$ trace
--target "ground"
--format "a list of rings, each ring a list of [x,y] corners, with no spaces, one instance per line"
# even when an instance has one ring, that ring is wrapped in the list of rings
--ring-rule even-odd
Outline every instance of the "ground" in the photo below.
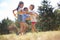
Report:
[[[46,31],[48,32],[43,32],[33,33],[29,32],[31,33],[27,33],[23,35],[19,35],[13,34],[4,35],[0,35],[0,40],[60,40],[60,31]]]

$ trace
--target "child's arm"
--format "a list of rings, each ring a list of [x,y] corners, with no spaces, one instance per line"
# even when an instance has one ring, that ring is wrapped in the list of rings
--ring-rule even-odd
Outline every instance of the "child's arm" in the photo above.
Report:
[[[13,14],[16,18],[16,13],[15,15],[14,11],[18,10],[16,9],[13,10]]]
[[[39,16],[36,12],[35,15],[37,18]]]
[[[13,12],[13,14],[15,10],[16,11],[18,9],[14,9]]]

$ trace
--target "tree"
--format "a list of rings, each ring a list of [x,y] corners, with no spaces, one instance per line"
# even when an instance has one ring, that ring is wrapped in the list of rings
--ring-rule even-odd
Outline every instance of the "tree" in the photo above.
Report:
[[[1,22],[0,24],[0,32],[1,32]],[[1,34],[1,33],[0,33],[0,34]]]
[[[1,31],[0,29],[1,33],[2,34],[8,34],[9,33],[8,26],[12,23],[14,22],[12,21],[7,18],[8,19],[3,19],[1,23],[0,22],[0,27]]]
[[[39,14],[40,12],[39,16],[39,20],[38,21],[40,22],[37,23],[39,30],[43,31],[54,30],[58,27],[56,27],[55,19],[56,19],[55,15],[53,11],[54,7],[53,9],[52,5],[50,5],[50,2],[46,0],[43,0],[42,2],[42,6],[39,6],[38,9]]]
[[[57,26],[58,26],[59,31],[60,29],[60,4],[58,2],[58,7],[54,12],[56,17],[56,21],[55,21]]]

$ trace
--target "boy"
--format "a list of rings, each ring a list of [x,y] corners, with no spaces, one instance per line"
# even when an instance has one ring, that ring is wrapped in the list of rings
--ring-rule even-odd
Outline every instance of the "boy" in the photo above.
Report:
[[[22,14],[23,21],[22,19],[23,23],[23,32],[25,33],[28,27],[28,24],[26,22],[27,18],[29,18],[28,9],[26,6],[23,10],[23,16]]]

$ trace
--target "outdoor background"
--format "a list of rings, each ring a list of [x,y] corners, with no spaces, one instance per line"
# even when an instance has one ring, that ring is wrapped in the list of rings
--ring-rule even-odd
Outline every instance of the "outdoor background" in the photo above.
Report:
[[[53,31],[58,31],[58,34],[60,32],[60,1],[59,0],[0,0],[0,35],[4,35],[4,34],[11,34],[11,33],[16,33],[17,30],[19,30],[19,25],[16,18],[14,16],[12,12],[13,9],[17,8],[19,1],[23,1],[24,2],[24,7],[28,7],[28,9],[30,4],[34,4],[35,5],[35,9],[34,9],[37,13],[39,15],[37,19],[39,21],[37,22],[36,27],[37,28],[38,32],[43,32],[44,35],[44,32],[48,31],[48,33],[50,33],[49,31],[52,31],[54,35],[54,33],[56,33],[56,32],[53,32]],[[28,29],[27,34],[28,32],[31,32],[31,29],[30,28]],[[9,30],[9,27],[10,27],[10,29],[14,29],[14,31],[12,30],[12,32],[10,32],[11,30]],[[41,33],[42,34],[42,33]],[[32,35],[32,34],[31,35]],[[50,34],[51,35],[51,34]],[[60,37],[60,36],[59,37]]]

